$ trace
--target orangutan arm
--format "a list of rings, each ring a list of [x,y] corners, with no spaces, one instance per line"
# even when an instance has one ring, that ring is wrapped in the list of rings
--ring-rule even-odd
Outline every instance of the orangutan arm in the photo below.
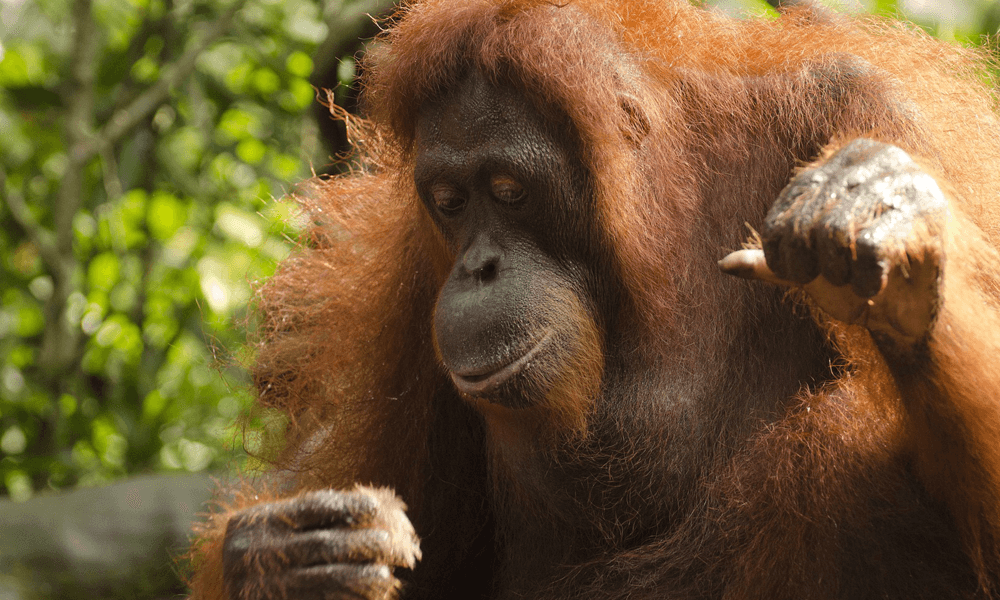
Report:
[[[719,263],[724,272],[802,287],[822,310],[839,321],[866,326],[893,374],[906,418],[908,440],[918,475],[932,496],[947,504],[977,566],[989,568],[1000,562],[1000,509],[995,500],[1000,494],[1000,285],[998,252],[987,244],[984,233],[965,216],[931,176],[899,148],[861,138],[849,144],[812,169],[800,173],[782,193],[769,214],[762,233],[764,249],[737,251]]]

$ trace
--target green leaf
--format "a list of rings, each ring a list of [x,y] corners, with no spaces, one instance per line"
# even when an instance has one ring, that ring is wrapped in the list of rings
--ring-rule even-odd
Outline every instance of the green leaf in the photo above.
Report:
[[[222,116],[219,122],[217,129],[223,143],[240,140],[260,133],[260,125],[255,115],[243,110],[234,108],[226,111]]]
[[[95,451],[91,443],[85,440],[79,440],[74,444],[70,455],[73,463],[82,471],[92,471],[96,469],[100,466],[99,460]]]
[[[312,105],[316,98],[316,90],[306,79],[294,78],[288,83],[288,89],[280,95],[279,101],[283,109],[291,113],[299,113],[306,108]]]
[[[98,255],[92,259],[88,267],[88,282],[90,287],[97,290],[108,291],[117,283],[119,275],[120,265],[118,257],[113,252],[105,252]]]
[[[255,138],[247,138],[240,141],[236,148],[236,154],[243,162],[256,165],[262,161],[267,151],[267,147]]]
[[[187,217],[187,208],[178,198],[167,192],[161,191],[154,194],[148,205],[146,219],[148,228],[153,237],[161,241],[165,241],[171,238],[186,221]]]
[[[171,135],[162,142],[159,154],[164,161],[183,171],[191,171],[196,170],[203,157],[208,141],[208,134],[193,127],[180,127]]]
[[[4,484],[10,499],[16,502],[22,502],[31,498],[33,494],[30,477],[24,471],[18,470],[11,470],[4,473]]]
[[[190,472],[199,472],[204,470],[211,462],[214,457],[214,451],[203,443],[186,439],[181,439],[178,443],[178,448],[180,456],[180,462],[184,469]]]
[[[337,70],[337,74],[340,84],[346,86],[350,86],[355,79],[357,66],[355,59],[348,57],[340,61]]]
[[[45,322],[42,311],[39,308],[30,306],[23,306],[18,313],[18,325],[16,330],[18,335],[25,338],[32,337],[41,333],[44,327]]]
[[[294,13],[288,15],[286,22],[286,31],[294,40],[306,42],[319,43],[326,38],[328,31],[326,24],[321,20],[317,5],[304,3],[295,7]]]
[[[15,42],[5,49],[2,60],[0,60],[0,87],[17,88],[44,84],[48,78],[43,51],[36,45],[23,42]]]
[[[898,0],[873,0],[874,8],[873,12],[876,14],[888,16],[898,16],[899,14]]]
[[[263,95],[268,96],[274,93],[280,88],[281,84],[280,78],[273,70],[266,68],[260,68],[255,71],[252,78],[254,90]]]
[[[15,425],[7,429],[0,438],[0,451],[9,455],[16,455],[21,453],[27,448],[27,438],[21,428]]]
[[[143,56],[134,63],[130,71],[133,78],[139,82],[149,83],[154,82],[160,75],[159,66],[155,60],[148,56]]]
[[[35,360],[35,350],[33,347],[26,345],[16,345],[10,352],[7,357],[8,362],[19,369],[23,369],[33,364]]]
[[[60,411],[63,417],[66,418],[71,417],[77,410],[78,405],[77,400],[75,397],[69,394],[63,394],[59,400]]]
[[[167,398],[162,394],[160,390],[155,390],[146,395],[143,401],[142,418],[144,422],[151,423],[162,414],[168,403]]]
[[[312,74],[313,68],[313,62],[309,55],[301,51],[294,51],[286,58],[286,69],[291,74],[301,78],[307,78]]]
[[[292,181],[299,173],[302,166],[300,161],[294,157],[287,155],[279,155],[272,158],[270,162],[272,172],[276,178],[282,181]]]
[[[241,95],[245,93],[253,77],[254,71],[253,65],[248,63],[237,64],[227,72],[224,79],[227,87],[233,92]]]

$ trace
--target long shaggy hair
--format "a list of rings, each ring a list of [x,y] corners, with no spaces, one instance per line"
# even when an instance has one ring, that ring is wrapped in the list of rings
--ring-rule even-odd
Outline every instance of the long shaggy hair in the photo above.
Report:
[[[454,262],[413,189],[415,126],[420,111],[475,68],[494,84],[515,86],[543,113],[565,124],[594,180],[599,232],[629,298],[636,355],[654,366],[665,360],[664,342],[682,334],[710,345],[716,332],[738,332],[743,313],[719,314],[698,292],[708,265],[742,242],[744,222],[758,223],[796,167],[842,141],[862,136],[899,144],[948,182],[956,205],[993,247],[1000,242],[1000,132],[985,54],[936,42],[917,29],[875,18],[829,18],[807,9],[790,10],[777,20],[736,21],[678,0],[570,0],[432,0],[404,4],[365,58],[364,119],[349,122],[362,165],[349,175],[306,183],[297,195],[311,224],[298,249],[260,289],[255,306],[261,316],[254,376],[260,405],[281,413],[289,425],[270,454],[274,494],[366,483],[393,486],[419,516],[428,466],[428,445],[442,398],[455,398],[450,382],[434,352],[431,327],[434,302]],[[704,484],[705,503],[665,539],[603,560],[602,571],[589,562],[559,581],[598,590],[619,576],[624,587],[670,580],[674,590],[702,594],[728,586],[754,597],[785,597],[798,588],[808,598],[817,580],[830,585],[845,568],[834,560],[843,543],[837,524],[862,527],[893,512],[891,493],[913,493],[907,462],[899,458],[903,427],[896,386],[866,333],[818,318],[840,360],[842,379],[800,394],[784,417],[759,433]],[[249,488],[234,505],[209,517],[196,548],[195,596],[221,599],[220,539],[231,511],[272,497]],[[905,553],[905,541],[923,534],[952,544],[950,537],[904,516],[884,551]],[[996,545],[971,547],[983,590],[1000,569]],[[795,568],[775,577],[774,548],[785,558],[802,555]],[[1000,290],[993,275],[979,274],[985,294],[996,303]],[[971,241],[967,253],[993,260],[995,251]],[[980,531],[979,516],[959,516],[965,533]],[[866,507],[853,500],[858,487],[877,495]]]

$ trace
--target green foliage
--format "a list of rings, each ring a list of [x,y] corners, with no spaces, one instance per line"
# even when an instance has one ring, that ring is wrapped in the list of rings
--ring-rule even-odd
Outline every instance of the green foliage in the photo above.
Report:
[[[22,500],[43,489],[99,483],[135,472],[162,470],[199,470],[238,466],[244,461],[241,432],[233,426],[251,399],[246,375],[229,357],[241,350],[251,282],[267,276],[287,250],[286,207],[274,202],[294,182],[310,175],[310,163],[324,164],[308,110],[317,95],[309,82],[315,51],[329,33],[320,14],[335,15],[353,0],[31,0],[0,3],[0,379],[0,492]],[[1000,5],[992,0],[960,0],[920,4],[922,12],[909,15],[932,34],[966,43],[980,43],[1000,25]],[[777,16],[766,0],[692,0],[739,14]],[[900,0],[863,0],[864,9],[890,16],[917,4]],[[333,61],[341,84],[350,85],[357,73],[353,57]],[[371,13],[389,5],[372,2]]]
[[[915,2],[911,0],[869,0],[871,11],[876,14],[893,17],[902,17],[910,20],[935,37],[968,45],[975,45],[989,43],[988,36],[996,36],[1000,22],[1000,4],[994,0],[956,0],[949,2]]]
[[[308,0],[251,0],[244,2],[223,32],[199,53],[191,68],[129,130],[103,141],[80,165],[71,160],[74,127],[86,131],[78,140],[111,135],[108,125],[181,63],[180,58],[202,41],[233,3],[220,0],[93,0],[90,24],[80,25],[71,0],[43,0],[5,5],[0,92],[0,268],[0,490],[21,500],[42,489],[103,482],[129,473],[158,470],[202,471],[241,463],[242,439],[233,423],[249,401],[249,384],[230,356],[243,344],[242,327],[253,281],[266,277],[287,251],[284,210],[272,201],[286,192],[289,183],[310,176],[310,162],[324,163],[307,110],[316,95],[309,83],[316,46],[327,35],[317,4]],[[94,33],[92,79],[88,82],[74,77],[75,57],[84,51],[73,34],[82,25]],[[67,213],[66,197],[80,203]],[[54,318],[66,327],[48,327]]]

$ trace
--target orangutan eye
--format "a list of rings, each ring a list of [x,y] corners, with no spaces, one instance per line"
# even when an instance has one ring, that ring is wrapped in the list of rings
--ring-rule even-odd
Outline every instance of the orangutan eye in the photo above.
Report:
[[[434,206],[443,214],[447,216],[453,215],[460,211],[464,206],[466,202],[465,198],[452,187],[445,184],[436,184],[431,189],[431,195]]]
[[[526,196],[526,191],[521,184],[511,177],[507,175],[493,175],[490,180],[491,194],[498,200],[506,204],[516,204],[524,200]]]

